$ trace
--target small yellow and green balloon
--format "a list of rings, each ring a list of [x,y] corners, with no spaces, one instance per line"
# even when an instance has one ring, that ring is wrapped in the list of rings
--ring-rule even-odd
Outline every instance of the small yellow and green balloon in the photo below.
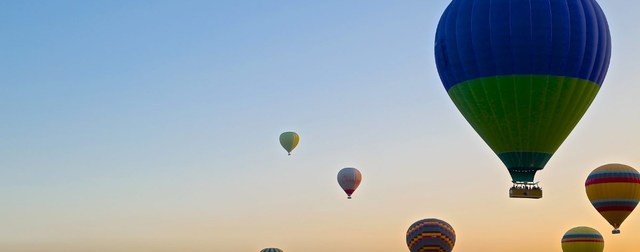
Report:
[[[561,240],[561,244],[563,252],[602,252],[604,249],[604,240],[601,234],[596,230],[589,227],[582,226],[578,227],[575,227],[566,232]]]
[[[640,200],[640,173],[632,167],[621,164],[607,164],[597,168],[591,172],[585,182],[585,189],[589,200],[596,210],[612,225],[614,229],[612,233],[615,234],[621,233],[619,229],[623,222],[632,212],[638,204]]]
[[[294,132],[285,132],[280,135],[279,139],[280,143],[284,149],[288,152],[288,155],[290,155],[294,148],[298,145],[299,141],[300,138],[298,134]]]

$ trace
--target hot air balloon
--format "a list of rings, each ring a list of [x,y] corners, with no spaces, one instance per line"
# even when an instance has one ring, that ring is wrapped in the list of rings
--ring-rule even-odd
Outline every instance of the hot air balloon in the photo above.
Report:
[[[640,200],[640,173],[632,167],[621,164],[607,164],[597,168],[590,173],[585,183],[586,193],[591,203],[602,216],[614,227],[613,234],[620,234],[619,228],[623,222],[637,206]]]
[[[362,178],[360,171],[355,168],[347,167],[349,168],[344,168],[340,170],[337,176],[338,183],[348,196],[347,198],[351,200],[351,196],[357,188],[361,182]]]
[[[604,240],[601,234],[596,230],[589,227],[582,226],[578,227],[575,227],[566,232],[561,241],[561,244],[563,252],[602,252],[604,249]]]
[[[283,252],[283,250],[276,248],[266,248],[264,249],[263,249],[259,252]]]
[[[456,237],[454,229],[447,222],[433,218],[429,218],[418,221],[411,225],[407,231],[406,238],[406,242],[411,252],[451,252],[455,244]]]
[[[288,155],[291,155],[291,151],[296,147],[299,142],[299,138],[300,139],[298,134],[294,132],[285,132],[280,135],[279,139],[280,143],[284,149],[288,152]]]
[[[542,198],[542,190],[530,192],[530,188],[539,189],[533,182],[536,172],[542,169],[576,125],[594,99],[604,80],[609,65],[611,50],[610,33],[605,15],[595,0],[532,0],[524,1],[502,0],[453,0],[445,10],[438,25],[435,40],[435,58],[439,75],[450,98],[468,122],[497,155],[507,168],[515,186],[527,189],[510,191],[510,197]]]

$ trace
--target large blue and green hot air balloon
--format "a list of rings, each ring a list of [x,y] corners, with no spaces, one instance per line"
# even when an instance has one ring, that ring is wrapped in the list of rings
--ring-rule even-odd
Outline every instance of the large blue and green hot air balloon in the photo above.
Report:
[[[607,72],[611,51],[610,33],[605,15],[595,0],[453,0],[442,15],[437,29],[435,43],[435,55],[439,75],[450,97],[466,119],[508,168],[514,183],[533,183],[535,173],[543,168],[586,111],[598,92]]]

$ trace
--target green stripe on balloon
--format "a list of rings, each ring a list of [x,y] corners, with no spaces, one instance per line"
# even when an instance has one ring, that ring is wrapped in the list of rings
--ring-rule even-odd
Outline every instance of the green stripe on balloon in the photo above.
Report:
[[[535,175],[537,171],[542,169],[550,159],[552,157],[552,153],[530,152],[507,152],[503,153],[498,153],[498,156],[508,169],[513,181],[529,182],[533,182]]]
[[[453,86],[448,90],[448,94],[466,119],[511,171],[512,177],[517,173],[514,181],[531,181],[536,170],[542,169],[546,163],[566,138],[584,114],[595,97],[600,88],[596,83],[582,79],[559,76],[535,75],[512,75],[481,78],[463,82]],[[535,170],[528,175],[526,170]]]

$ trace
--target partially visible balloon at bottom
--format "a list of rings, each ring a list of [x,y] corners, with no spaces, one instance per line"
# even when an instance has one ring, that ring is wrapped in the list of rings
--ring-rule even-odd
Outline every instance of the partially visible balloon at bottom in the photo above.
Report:
[[[266,248],[264,249],[263,249],[259,252],[283,252],[283,250],[276,248]]]
[[[411,252],[451,252],[455,244],[456,237],[454,229],[447,222],[433,218],[429,218],[418,221],[411,225],[407,231],[406,240],[407,245]]]
[[[604,249],[604,240],[601,234],[596,230],[589,227],[582,226],[578,227],[575,227],[566,232],[562,239],[561,243],[563,252],[602,252]]]

